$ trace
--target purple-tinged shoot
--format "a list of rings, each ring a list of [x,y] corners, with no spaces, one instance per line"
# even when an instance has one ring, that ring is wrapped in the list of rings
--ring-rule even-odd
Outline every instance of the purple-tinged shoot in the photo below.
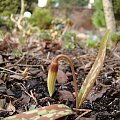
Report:
[[[58,61],[54,59],[51,64],[49,69],[47,83],[48,90],[50,97],[51,97],[54,91],[54,88],[56,80],[58,69]]]

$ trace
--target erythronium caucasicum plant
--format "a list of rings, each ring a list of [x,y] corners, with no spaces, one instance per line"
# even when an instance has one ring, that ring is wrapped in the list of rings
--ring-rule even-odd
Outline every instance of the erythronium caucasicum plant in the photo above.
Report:
[[[66,119],[66,116],[74,114],[72,110],[67,106],[63,104],[56,104],[48,106],[47,106],[35,109],[30,111],[24,112],[23,113],[11,116],[4,119],[2,120],[56,120],[62,117],[62,120],[64,120],[64,116]]]
[[[78,92],[77,88],[76,77],[74,69],[74,66],[69,57],[65,55],[59,55],[54,58],[51,64],[48,74],[48,82],[47,80],[48,90],[51,97],[53,93],[54,92],[54,88],[56,80],[58,68],[58,61],[64,58],[66,60],[69,62],[72,70],[73,79],[74,81],[74,85],[76,97],[76,110],[78,109],[84,100],[85,100],[94,84],[97,77],[100,72],[101,68],[102,68],[106,52],[106,46],[109,34],[109,31],[107,30],[104,37],[103,38],[102,42],[101,40],[99,51],[95,61],[91,69],[83,83],[79,92]],[[62,120],[66,119],[66,116],[73,114],[75,113],[67,106],[62,104],[55,104],[53,105],[47,106],[40,108],[35,109],[30,111],[15,115],[6,118],[3,120],[56,120],[60,118],[62,118]],[[65,118],[63,118],[64,116]]]
[[[84,100],[85,100],[93,86],[99,73],[100,73],[101,68],[102,68],[105,57],[106,51],[106,46],[109,35],[109,30],[106,30],[106,32],[104,36],[102,42],[101,40],[99,51],[95,61],[92,67],[83,83],[79,92],[79,94],[77,88],[76,77],[75,73],[74,66],[70,59],[67,55],[63,55],[63,54],[57,56],[53,59],[51,64],[50,67],[48,74],[47,86],[48,86],[49,95],[52,96],[53,92],[54,92],[54,88],[56,80],[58,69],[58,61],[62,59],[63,59],[67,60],[71,67],[73,77],[74,85],[75,92],[76,96],[76,109],[78,109]]]

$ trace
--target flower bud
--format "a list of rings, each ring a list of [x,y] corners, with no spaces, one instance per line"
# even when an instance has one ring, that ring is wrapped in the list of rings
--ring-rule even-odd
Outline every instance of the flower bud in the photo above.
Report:
[[[53,60],[50,66],[48,74],[47,84],[48,90],[50,97],[51,97],[53,93],[56,80],[58,69],[58,61],[57,60]]]

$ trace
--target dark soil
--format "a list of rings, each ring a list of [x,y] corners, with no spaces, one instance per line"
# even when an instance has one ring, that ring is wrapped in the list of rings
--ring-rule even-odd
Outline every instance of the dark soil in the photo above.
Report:
[[[47,75],[49,66],[53,57],[59,54],[63,53],[68,55],[72,60],[74,64],[77,77],[78,88],[80,89],[81,85],[89,71],[96,57],[97,53],[97,49],[88,49],[80,46],[76,46],[75,50],[56,50],[52,51],[52,47],[50,50],[45,48],[36,52],[32,52],[38,48],[32,48],[31,51],[27,52],[21,57],[15,57],[7,51],[1,50],[0,55],[1,59],[0,64],[0,104],[2,100],[4,105],[4,109],[11,99],[13,105],[14,105],[16,110],[14,114],[17,114],[29,110],[33,104],[35,108],[57,103],[62,103],[71,107],[71,109],[75,108],[75,96],[72,94],[74,93],[73,80],[70,67],[66,62],[62,61],[60,63],[59,69],[65,73],[68,78],[67,82],[60,83],[56,82],[55,90],[53,96],[49,97],[47,86]],[[120,54],[120,51],[112,51],[107,50],[107,53],[104,66],[91,92],[86,101],[83,102],[81,109],[88,109],[93,110],[82,117],[81,120],[120,120],[120,56],[115,56]],[[71,98],[68,94],[68,98],[64,98],[60,91],[65,91],[70,92],[72,96]],[[1,117],[5,117],[9,116],[9,111],[1,111],[0,114]],[[74,120],[77,116],[76,115],[68,117],[68,120]],[[33,98],[29,96],[33,92]]]

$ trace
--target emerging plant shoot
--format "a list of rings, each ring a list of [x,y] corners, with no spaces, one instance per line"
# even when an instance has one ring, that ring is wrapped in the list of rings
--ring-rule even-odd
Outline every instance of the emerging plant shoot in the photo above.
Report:
[[[52,62],[48,73],[48,78],[47,82],[48,90],[51,97],[53,93],[56,80],[58,68],[58,61],[62,59],[63,59],[67,60],[68,64],[69,62],[72,70],[72,72],[73,78],[75,91],[76,97],[76,108],[79,108],[82,103],[87,97],[95,82],[97,77],[99,74],[104,62],[106,51],[106,46],[109,34],[109,31],[107,30],[104,36],[102,42],[101,40],[99,51],[95,61],[91,69],[82,85],[78,95],[77,87],[76,78],[76,77],[74,69],[74,66],[70,59],[67,55],[64,55],[62,54],[55,57]]]

